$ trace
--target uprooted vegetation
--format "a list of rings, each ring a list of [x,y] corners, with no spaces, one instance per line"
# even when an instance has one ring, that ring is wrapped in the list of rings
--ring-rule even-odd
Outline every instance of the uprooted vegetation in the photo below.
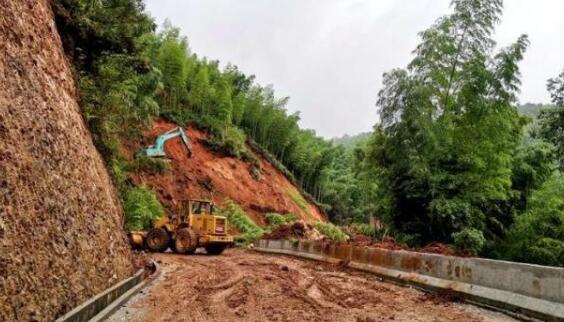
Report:
[[[280,225],[289,223],[294,222],[300,219],[298,215],[292,214],[286,214],[284,215],[276,213],[268,213],[265,215],[265,219],[271,229],[280,226]]]
[[[335,241],[345,241],[349,239],[349,236],[342,231],[341,228],[331,223],[325,222],[312,222],[313,227],[317,229],[318,231],[329,239]]]
[[[282,224],[276,227],[269,232],[260,237],[264,239],[281,240],[322,240],[327,237],[323,235],[311,224],[301,220],[293,222]]]
[[[225,216],[228,220],[230,225],[234,227],[239,233],[235,238],[236,243],[244,245],[248,245],[261,237],[265,231],[252,220],[240,206],[231,200],[227,200],[222,207],[218,208],[217,215]]]
[[[127,228],[131,230],[139,230],[152,228],[151,227],[152,222],[164,214],[164,209],[154,194],[145,186],[141,186],[126,190],[123,204]]]

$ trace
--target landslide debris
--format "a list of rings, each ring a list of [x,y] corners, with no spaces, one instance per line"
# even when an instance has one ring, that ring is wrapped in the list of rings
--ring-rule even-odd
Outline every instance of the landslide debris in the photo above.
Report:
[[[88,298],[133,274],[129,247],[124,233],[121,207],[103,163],[93,144],[89,133],[82,119],[77,101],[77,92],[71,69],[65,58],[48,0],[1,0],[0,5],[0,321],[49,321],[73,308]]]
[[[326,238],[321,233],[310,224],[303,221],[296,221],[296,222],[284,224],[280,225],[269,233],[263,235],[262,239],[279,240],[290,240],[294,239],[301,240],[320,240]]]
[[[227,200],[232,200],[241,206],[258,225],[267,226],[264,215],[269,212],[278,213],[293,213],[303,220],[325,221],[326,217],[322,210],[314,204],[307,202],[295,186],[279,171],[269,162],[257,153],[257,157],[261,170],[260,178],[253,177],[252,165],[248,162],[232,157],[225,156],[216,152],[207,144],[208,134],[193,127],[188,127],[186,133],[191,141],[193,152],[192,158],[187,156],[186,149],[178,139],[169,140],[164,144],[170,166],[170,171],[163,173],[138,172],[130,174],[132,182],[136,185],[144,184],[152,188],[163,205],[170,210],[176,210],[182,200],[189,198],[196,198],[213,199],[216,204],[221,205]],[[136,151],[153,143],[157,136],[179,125],[163,120],[156,120],[147,134],[147,140],[143,142],[130,142],[125,148],[125,154],[133,159]],[[300,202],[296,202],[296,196],[301,197]]]
[[[347,242],[338,242],[353,246],[360,247],[379,248],[389,250],[402,250],[415,252],[436,254],[448,256],[469,257],[476,256],[472,253],[467,251],[458,250],[448,245],[438,242],[434,242],[421,247],[410,247],[405,244],[397,242],[392,237],[387,237],[380,240],[376,240],[361,234],[352,234],[350,239]]]
[[[162,273],[143,293],[136,296],[110,318],[109,322],[140,321],[310,321],[397,321],[414,322],[480,321],[515,322],[511,318],[503,314],[456,302],[456,298],[439,295],[428,295],[413,288],[407,288],[384,282],[372,274],[357,271],[341,266],[277,255],[270,255],[237,249],[229,249],[221,256],[196,255],[187,257],[170,254],[154,254]]]

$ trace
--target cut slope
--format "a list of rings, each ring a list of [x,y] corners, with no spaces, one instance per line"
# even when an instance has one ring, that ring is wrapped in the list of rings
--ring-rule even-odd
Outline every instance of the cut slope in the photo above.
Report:
[[[269,162],[258,156],[262,172],[261,177],[258,181],[251,176],[251,165],[247,162],[231,157],[225,157],[211,151],[205,144],[207,134],[195,128],[187,128],[187,134],[192,142],[193,150],[193,155],[190,159],[186,154],[186,149],[178,138],[167,141],[165,147],[168,156],[171,160],[171,172],[166,174],[151,174],[145,173],[131,175],[135,184],[145,184],[152,188],[158,195],[161,202],[171,210],[177,206],[179,200],[190,198],[213,198],[215,203],[222,204],[226,199],[230,199],[242,206],[255,222],[262,225],[266,224],[263,215],[268,212],[287,213],[293,213],[305,220],[325,220],[325,215],[318,207],[308,202],[293,184]],[[175,127],[173,123],[157,120],[153,125],[148,135],[152,139],[144,144],[150,144],[159,135]],[[136,145],[128,148],[130,156],[143,146]]]
[[[120,204],[102,161],[94,146],[80,114],[74,80],[70,68],[65,59],[48,0],[2,0],[0,4],[0,321],[49,321],[132,273],[129,247],[124,233]]]

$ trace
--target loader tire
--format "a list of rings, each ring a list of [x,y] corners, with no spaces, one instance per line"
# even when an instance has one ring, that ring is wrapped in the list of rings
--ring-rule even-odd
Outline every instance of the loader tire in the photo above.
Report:
[[[170,241],[170,237],[168,233],[165,229],[161,228],[153,228],[147,233],[146,240],[146,245],[149,250],[155,252],[164,252],[168,248]]]
[[[136,232],[131,232],[128,234],[128,238],[131,246],[133,250],[140,250],[144,248],[144,237],[142,233]]]
[[[208,244],[205,248],[208,255],[219,255],[225,250],[226,246],[225,244]]]
[[[176,231],[174,242],[174,248],[173,246],[175,252],[181,254],[193,254],[197,247],[198,242],[196,233],[192,229],[188,228],[181,228]]]

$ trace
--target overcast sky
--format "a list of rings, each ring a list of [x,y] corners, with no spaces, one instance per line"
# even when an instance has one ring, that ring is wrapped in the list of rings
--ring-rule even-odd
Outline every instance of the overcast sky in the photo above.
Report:
[[[411,52],[419,41],[417,33],[427,28],[440,16],[450,12],[448,0],[240,0],[146,0],[148,10],[160,25],[167,18],[187,36],[193,52],[225,63],[232,62],[247,74],[253,74],[262,85],[272,84],[278,96],[291,96],[288,111],[301,111],[301,126],[313,129],[326,138],[369,131],[378,119],[375,104],[377,93],[381,86],[382,73],[397,67],[405,67],[411,58]],[[528,33],[531,44],[521,65],[522,83],[521,102],[548,102],[549,98],[545,86],[547,78],[556,76],[564,66],[564,0],[505,0],[503,21],[497,28],[495,39],[502,46],[512,43],[521,33]]]

